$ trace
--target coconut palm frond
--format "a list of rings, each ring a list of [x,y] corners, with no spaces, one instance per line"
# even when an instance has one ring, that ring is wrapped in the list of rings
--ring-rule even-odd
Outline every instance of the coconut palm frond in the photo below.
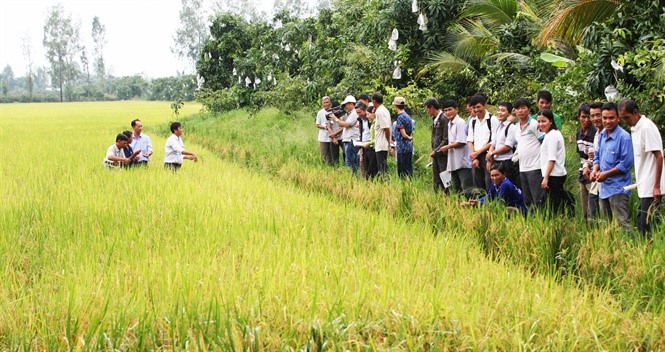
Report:
[[[494,27],[510,23],[514,20],[518,10],[518,4],[519,0],[473,0],[468,2],[466,10],[461,15],[462,18],[476,18],[492,27]]]
[[[526,66],[531,59],[529,56],[517,53],[507,52],[498,53],[490,56],[499,62],[503,61],[507,61],[520,66]]]
[[[622,2],[622,0],[565,0],[558,2],[552,4],[558,4],[558,10],[554,11],[552,17],[546,22],[536,40],[540,45],[545,45],[551,40],[557,39],[569,45],[576,45],[581,39],[583,30],[595,22],[600,22],[611,16]]]
[[[495,51],[499,44],[498,38],[479,21],[464,20],[452,27],[449,33],[449,38],[447,49],[458,57],[463,58],[467,60],[472,59],[476,60]]]
[[[471,65],[466,61],[448,52],[440,52],[432,55],[429,59],[429,66],[434,69],[441,69],[439,70],[448,69],[458,71],[466,69],[473,69],[472,65]]]

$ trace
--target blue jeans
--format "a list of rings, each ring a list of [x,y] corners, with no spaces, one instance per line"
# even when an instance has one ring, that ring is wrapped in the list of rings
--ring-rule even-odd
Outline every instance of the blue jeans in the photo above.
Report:
[[[351,168],[353,175],[357,173],[359,166],[358,150],[353,144],[353,142],[344,142],[345,152],[345,164]]]

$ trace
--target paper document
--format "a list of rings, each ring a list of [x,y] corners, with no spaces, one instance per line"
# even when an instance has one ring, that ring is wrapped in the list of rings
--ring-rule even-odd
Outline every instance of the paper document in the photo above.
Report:
[[[450,187],[451,183],[451,173],[448,171],[444,171],[440,173],[439,174],[444,186],[446,189]]]

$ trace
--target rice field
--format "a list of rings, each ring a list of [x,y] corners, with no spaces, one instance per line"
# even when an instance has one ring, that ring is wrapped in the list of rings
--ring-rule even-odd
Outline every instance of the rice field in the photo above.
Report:
[[[308,190],[221,159],[215,152],[188,141],[187,121],[183,125],[185,146],[202,158],[198,163],[186,162],[177,174],[166,172],[161,165],[168,121],[174,121],[168,102],[112,102],[106,103],[0,104],[0,350],[514,350],[665,350],[664,317],[618,304],[611,292],[530,271],[500,257],[490,260],[477,242],[444,228],[435,232],[427,221],[402,217],[381,208],[368,210],[359,203]],[[156,150],[148,169],[106,171],[101,162],[107,148],[133,118],[140,118]],[[197,113],[197,105],[187,103],[180,115]]]

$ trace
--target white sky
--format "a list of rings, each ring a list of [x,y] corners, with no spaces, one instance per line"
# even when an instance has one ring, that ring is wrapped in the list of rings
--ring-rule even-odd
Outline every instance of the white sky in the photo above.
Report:
[[[170,50],[175,32],[179,25],[180,0],[0,0],[0,71],[9,63],[16,77],[25,75],[27,66],[21,49],[21,38],[29,34],[31,42],[33,70],[39,66],[48,66],[42,43],[44,26],[49,9],[54,5],[61,3],[66,13],[70,15],[75,22],[80,21],[80,37],[86,46],[88,58],[92,64],[92,45],[91,30],[94,16],[98,16],[101,22],[106,28],[107,43],[104,51],[104,55],[107,71],[115,76],[124,76],[138,74],[151,78],[173,76],[182,71],[193,72],[193,68],[188,70],[185,63],[177,60]],[[271,8],[274,0],[256,0],[264,8]]]

